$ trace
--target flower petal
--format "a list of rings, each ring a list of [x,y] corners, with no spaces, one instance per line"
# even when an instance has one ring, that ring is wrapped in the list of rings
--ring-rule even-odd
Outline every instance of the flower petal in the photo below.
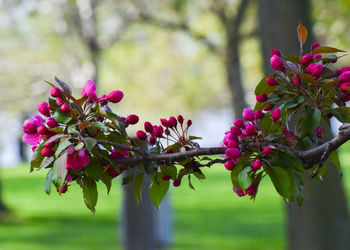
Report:
[[[29,144],[33,146],[35,146],[39,144],[41,142],[42,138],[40,135],[41,134],[25,134],[24,136],[23,134],[22,141],[25,143]]]

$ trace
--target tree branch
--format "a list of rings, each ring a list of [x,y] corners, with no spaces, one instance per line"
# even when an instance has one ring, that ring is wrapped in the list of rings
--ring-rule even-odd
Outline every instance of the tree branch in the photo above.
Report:
[[[282,144],[271,142],[262,142],[258,145],[262,147],[267,146],[274,146],[286,150],[290,150],[294,153],[303,161],[305,169],[309,169],[315,164],[325,160],[329,156],[332,151],[334,151],[350,139],[350,123],[344,123],[340,128],[339,134],[332,139],[325,143],[321,145],[311,149],[303,151],[304,150],[298,150],[292,147]],[[126,157],[115,161],[116,163],[128,165],[136,165],[144,161],[170,162],[174,162],[184,160],[184,159],[196,156],[215,155],[224,154],[227,148],[225,147],[212,147],[208,148],[198,148],[187,151],[167,154],[150,154],[138,155],[131,157]],[[243,151],[256,148],[256,143],[243,143],[240,148],[242,152]],[[101,143],[105,143],[105,141],[97,141]],[[221,160],[217,162],[223,162],[226,160]],[[108,143],[112,145],[115,143]],[[214,161],[210,166],[216,162]],[[136,150],[133,148],[134,152]]]

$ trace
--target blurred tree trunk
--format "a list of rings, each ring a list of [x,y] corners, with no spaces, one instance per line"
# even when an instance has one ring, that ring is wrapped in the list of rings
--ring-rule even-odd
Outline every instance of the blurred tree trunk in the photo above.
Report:
[[[333,249],[342,250],[349,249],[349,228],[348,209],[341,177],[339,172],[334,166],[330,164],[324,177],[324,181],[316,180],[310,180],[310,174],[306,173],[303,177],[305,183],[303,191],[304,197],[304,202],[300,208],[295,201],[286,205],[288,242],[287,245],[290,250],[323,250]],[[310,45],[313,39],[311,30],[312,24],[310,15],[311,13],[311,0],[298,0],[294,1],[284,0],[258,0],[258,9],[262,50],[264,61],[264,69],[267,74],[272,72],[269,62],[270,55],[269,52],[272,48],[280,49],[284,55],[299,54],[299,44],[297,38],[296,29],[300,19],[309,30],[308,42],[304,46],[304,53],[310,50]]]

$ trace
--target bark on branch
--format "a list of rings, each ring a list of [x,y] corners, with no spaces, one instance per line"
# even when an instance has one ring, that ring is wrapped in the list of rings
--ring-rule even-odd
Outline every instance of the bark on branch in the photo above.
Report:
[[[309,169],[315,164],[319,163],[321,159],[323,159],[325,155],[329,156],[331,152],[335,151],[339,147],[350,139],[350,123],[345,123],[340,127],[338,135],[333,138],[325,143],[321,145],[305,151],[296,149],[292,147],[282,144],[274,142],[262,142],[259,144],[261,147],[268,146],[274,146],[279,148],[291,150],[294,153],[303,161],[305,169]],[[131,147],[126,148],[134,151],[138,154],[132,157],[127,157],[114,161],[117,163],[128,165],[136,165],[144,161],[170,162],[174,162],[183,160],[187,158],[198,156],[211,155],[215,155],[224,154],[227,148],[225,147],[196,148],[191,150],[182,152],[166,154],[139,154],[137,149]],[[256,143],[245,143],[240,146],[242,151],[251,149],[256,148]],[[105,141],[97,141],[101,144],[107,143],[113,145],[117,147],[121,145],[116,143]],[[124,145],[122,148],[125,149]]]

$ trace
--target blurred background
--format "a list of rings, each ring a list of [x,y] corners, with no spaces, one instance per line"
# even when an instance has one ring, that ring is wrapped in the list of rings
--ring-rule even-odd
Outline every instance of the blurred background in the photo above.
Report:
[[[116,89],[122,90],[125,96],[122,102],[112,107],[119,115],[139,114],[141,122],[127,131],[131,136],[147,121],[158,123],[160,118],[181,114],[186,118],[193,120],[192,135],[204,137],[201,146],[217,146],[235,117],[239,117],[243,108],[255,104],[253,90],[264,74],[270,72],[268,64],[270,48],[281,49],[284,55],[298,53],[296,28],[300,19],[309,30],[309,39],[303,50],[308,53],[312,41],[349,51],[350,0],[113,0],[0,0],[0,107],[0,211],[0,249],[124,249],[210,249],[348,249],[350,235],[348,214],[350,171],[350,145],[343,146],[340,152],[344,172],[330,171],[323,182],[308,183],[306,175],[305,202],[301,208],[284,202],[274,190],[269,180],[264,180],[255,201],[237,197],[232,191],[229,173],[221,166],[214,166],[207,172],[207,181],[195,183],[196,191],[191,190],[185,183],[171,192],[160,213],[152,210],[156,219],[142,226],[141,235],[128,237],[127,193],[116,180],[109,196],[101,185],[96,215],[91,215],[83,203],[81,191],[75,184],[62,196],[52,193],[49,197],[44,193],[45,171],[29,173],[30,150],[21,143],[23,121],[36,112],[37,103],[46,100],[50,88],[43,80],[52,81],[57,76],[72,86],[76,95],[88,79],[95,80],[100,95]],[[137,248],[129,242],[149,241],[142,232],[154,230],[150,245],[140,244]],[[350,57],[343,57],[338,67],[350,65]]]

